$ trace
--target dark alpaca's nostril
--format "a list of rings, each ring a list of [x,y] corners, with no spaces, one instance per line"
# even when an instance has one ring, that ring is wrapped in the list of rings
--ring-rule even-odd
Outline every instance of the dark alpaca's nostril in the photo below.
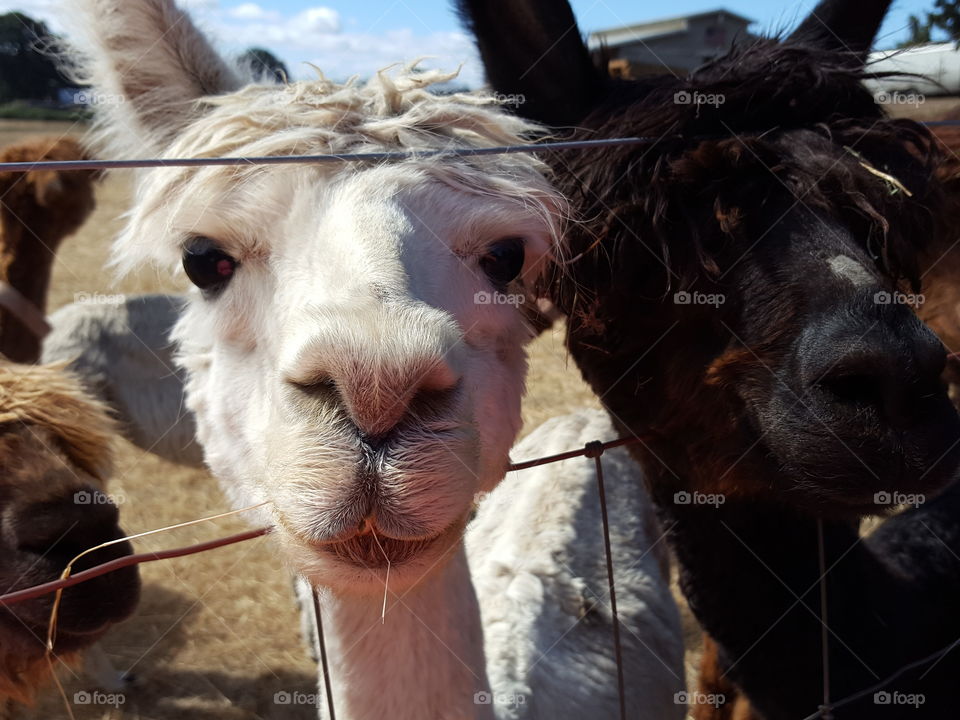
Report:
[[[841,374],[833,377],[827,376],[819,383],[819,387],[831,395],[837,401],[841,403],[865,407],[870,406],[881,406],[884,401],[884,391],[882,378],[860,373],[852,373],[848,374]]]
[[[936,336],[912,316],[901,315],[899,324],[883,324],[851,338],[849,331],[825,334],[806,347],[808,361],[803,371],[808,384],[818,391],[820,400],[837,409],[874,410],[882,420],[897,426],[908,425],[922,420],[927,411],[942,399],[945,390],[941,379],[947,354]],[[833,349],[839,346],[847,349],[838,356]]]
[[[34,503],[17,512],[11,526],[18,550],[44,555],[49,553],[72,552],[78,548],[85,549],[115,538],[119,516],[117,508],[104,494],[90,486],[79,486],[73,492],[57,500]]]

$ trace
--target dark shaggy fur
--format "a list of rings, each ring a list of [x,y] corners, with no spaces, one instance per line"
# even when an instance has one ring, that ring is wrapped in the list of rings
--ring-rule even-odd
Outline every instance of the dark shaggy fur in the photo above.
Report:
[[[823,522],[827,573],[832,699],[860,690],[960,637],[960,535],[955,518],[960,516],[960,422],[943,386],[944,347],[908,304],[888,298],[943,291],[954,255],[950,192],[942,173],[942,154],[926,129],[909,121],[887,119],[861,84],[865,55],[889,3],[825,0],[789,39],[744,45],[683,79],[667,76],[618,82],[587,66],[569,6],[561,0],[460,0],[496,91],[527,96],[519,111],[575,138],[643,136],[657,139],[643,145],[552,154],[556,180],[581,216],[566,238],[568,263],[557,270],[554,300],[569,314],[568,345],[580,368],[623,432],[643,440],[635,448],[680,564],[682,586],[694,612],[717,644],[718,678],[733,681],[766,720],[804,717],[822,702],[817,523]],[[920,708],[875,704],[872,694],[836,711],[837,718],[945,717],[953,714],[958,655],[898,677],[885,691],[924,695]],[[888,511],[877,497],[896,492],[928,495],[926,503],[887,521],[865,542],[857,537],[860,517]],[[678,490],[724,494],[721,507],[675,502]],[[676,102],[694,96],[724,98],[714,105]]]
[[[918,283],[915,262],[917,240],[930,237],[943,200],[939,186],[928,181],[942,158],[928,131],[912,121],[886,119],[861,81],[870,74],[851,66],[848,53],[821,53],[764,40],[740,48],[682,80],[671,77],[629,82],[612,82],[608,97],[584,119],[576,137],[658,137],[651,145],[610,147],[586,153],[570,151],[555,159],[559,184],[575,201],[586,224],[574,225],[568,238],[570,253],[586,255],[559,284],[564,309],[575,314],[587,298],[576,294],[581,275],[588,289],[603,292],[620,265],[650,264],[649,250],[657,251],[670,289],[719,272],[714,256],[735,232],[746,208],[761,207],[784,188],[770,183],[773,174],[806,204],[860,225],[866,249],[892,273]],[[723,95],[722,111],[672,102],[676,94]],[[864,161],[894,177],[919,196],[909,199],[862,166]]]

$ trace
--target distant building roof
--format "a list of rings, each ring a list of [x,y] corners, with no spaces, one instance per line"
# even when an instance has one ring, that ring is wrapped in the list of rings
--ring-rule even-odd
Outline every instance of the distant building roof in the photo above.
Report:
[[[687,31],[691,21],[705,17],[717,16],[721,15],[746,25],[752,24],[754,20],[721,8],[715,10],[673,17],[593,32],[588,35],[588,45],[591,49],[595,49],[603,45],[611,47],[667,36]]]

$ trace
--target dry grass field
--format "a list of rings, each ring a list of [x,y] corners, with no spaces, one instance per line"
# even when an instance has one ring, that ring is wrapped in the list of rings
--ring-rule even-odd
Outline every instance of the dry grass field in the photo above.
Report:
[[[280,690],[312,693],[317,672],[301,646],[298,617],[289,575],[267,537],[205,554],[141,566],[144,588],[142,603],[135,617],[113,630],[102,644],[117,667],[136,674],[137,684],[119,708],[74,705],[77,720],[125,718],[131,720],[234,720],[260,718],[315,718],[312,708],[275,705],[272,697]],[[229,509],[215,481],[207,473],[168,464],[123,442],[110,491],[124,499],[121,509],[123,527],[130,534],[210,515]],[[55,264],[49,310],[73,301],[75,293],[136,293],[183,290],[180,284],[150,268],[118,281],[107,271],[111,241],[121,225],[130,198],[128,177],[114,175],[103,182],[97,194],[98,209],[78,234],[64,242]],[[541,335],[532,348],[529,390],[523,407],[527,431],[548,418],[596,402],[564,351],[560,329]],[[211,524],[183,529],[135,542],[138,551],[177,547],[240,531],[246,527],[241,519],[230,518]],[[0,121],[0,146],[33,134],[81,133],[83,128],[67,124]],[[23,714],[24,720],[49,720],[68,717],[56,691],[51,687],[40,699],[36,708]],[[88,685],[66,669],[61,674],[69,698]]]

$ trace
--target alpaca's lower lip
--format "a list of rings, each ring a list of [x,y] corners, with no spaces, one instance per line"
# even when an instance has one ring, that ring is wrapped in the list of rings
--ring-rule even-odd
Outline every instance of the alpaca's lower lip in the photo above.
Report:
[[[323,551],[333,555],[342,562],[370,569],[385,569],[388,565],[394,567],[401,565],[422,554],[440,538],[444,533],[426,539],[410,540],[400,540],[370,533],[362,535],[356,535],[348,540],[320,546]]]

